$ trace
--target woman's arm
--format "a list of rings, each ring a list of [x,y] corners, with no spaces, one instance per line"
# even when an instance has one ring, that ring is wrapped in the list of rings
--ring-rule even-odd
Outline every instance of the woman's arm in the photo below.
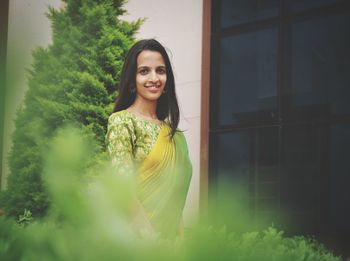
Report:
[[[106,136],[106,145],[108,154],[110,155],[113,167],[117,170],[118,175],[134,175],[136,170],[134,165],[133,156],[133,142],[136,138],[134,134],[132,122],[126,118],[120,115],[116,114],[112,114],[109,118],[108,123],[108,128]],[[130,212],[129,214],[131,223],[135,226],[136,230],[140,232],[144,230],[148,232],[154,232],[153,227],[144,209],[139,201],[135,195],[132,205],[130,207]]]
[[[111,159],[112,163],[118,174],[125,175],[133,175],[134,170],[133,161],[133,145],[135,138],[132,122],[122,115],[118,115],[117,113],[111,115],[108,120],[108,124],[106,138],[106,148],[109,155]]]

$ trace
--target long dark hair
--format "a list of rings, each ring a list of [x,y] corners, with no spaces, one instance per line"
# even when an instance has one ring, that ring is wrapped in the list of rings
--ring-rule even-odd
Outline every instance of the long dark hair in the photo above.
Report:
[[[124,110],[131,106],[135,100],[136,94],[135,90],[136,86],[137,57],[142,51],[147,50],[159,52],[162,56],[164,60],[166,69],[166,76],[167,76],[165,88],[166,92],[161,95],[157,102],[157,107],[156,112],[158,119],[162,121],[168,118],[171,129],[171,137],[173,137],[176,131],[179,121],[179,109],[175,91],[175,84],[174,77],[169,57],[164,47],[159,42],[154,39],[145,39],[137,42],[132,46],[127,55],[122,70],[118,88],[119,94],[116,100],[113,112]]]

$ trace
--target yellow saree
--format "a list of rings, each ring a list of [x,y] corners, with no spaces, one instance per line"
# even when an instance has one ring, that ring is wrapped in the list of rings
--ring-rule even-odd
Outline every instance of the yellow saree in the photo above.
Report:
[[[169,134],[171,130],[169,125],[163,122],[161,125],[155,124],[143,119],[138,118],[127,110],[123,110],[112,114],[109,118],[108,123],[108,129],[106,135],[106,148],[118,173],[123,175],[134,172],[135,165],[137,170],[136,180],[138,199],[142,206],[143,210],[142,218],[145,213],[156,233],[160,233],[164,237],[174,237],[178,232],[179,227],[192,173],[192,168],[188,153],[187,144],[183,133],[177,132],[171,140]]]
[[[182,212],[184,207],[189,186],[192,174],[192,166],[188,154],[187,144],[184,135],[180,132],[176,132],[172,140],[169,138],[170,128],[167,123],[162,123],[158,137],[151,151],[139,167],[139,172],[137,178],[137,191],[138,197],[151,223],[157,232],[158,232],[164,237],[173,237],[177,234],[182,216]]]

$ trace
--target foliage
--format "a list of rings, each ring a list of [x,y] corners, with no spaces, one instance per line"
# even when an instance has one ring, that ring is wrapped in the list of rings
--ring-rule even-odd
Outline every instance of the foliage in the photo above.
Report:
[[[134,194],[132,175],[126,177],[117,175],[107,162],[100,162],[93,168],[82,168],[82,162],[92,160],[95,143],[83,136],[81,130],[65,129],[52,141],[52,148],[47,152],[44,164],[44,180],[52,199],[49,214],[43,219],[36,220],[23,227],[19,227],[16,223],[4,218],[0,218],[0,260],[144,260],[172,260],[176,261],[199,260],[234,260],[317,261],[337,261],[341,259],[334,256],[316,242],[303,237],[284,237],[282,232],[274,228],[269,228],[259,232],[245,232],[229,231],[225,226],[219,227],[210,227],[202,226],[194,227],[183,239],[165,240],[153,234],[139,233],[129,222],[129,210]],[[99,172],[91,174],[91,169]]]
[[[20,226],[25,226],[29,224],[29,223],[33,221],[33,219],[32,214],[30,210],[25,209],[23,214],[19,216],[18,221],[17,221]]]
[[[32,210],[33,217],[45,215],[49,202],[46,189],[42,182],[43,156],[46,152],[48,142],[64,124],[72,123],[84,130],[83,135],[96,137],[97,142],[96,155],[103,150],[107,119],[112,110],[112,105],[116,96],[115,87],[118,82],[122,64],[128,50],[135,40],[134,35],[143,21],[127,22],[120,20],[119,16],[125,13],[123,6],[125,0],[65,0],[66,6],[62,10],[49,9],[48,16],[52,23],[52,44],[45,48],[37,48],[33,53],[34,61],[29,71],[28,88],[23,104],[17,113],[13,138],[13,146],[9,155],[10,175],[8,179],[8,189],[1,194],[0,202],[1,206],[7,215],[18,216],[26,209]]]

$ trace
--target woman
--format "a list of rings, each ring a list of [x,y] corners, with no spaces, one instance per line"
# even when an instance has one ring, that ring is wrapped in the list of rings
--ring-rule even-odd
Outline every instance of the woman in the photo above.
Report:
[[[157,41],[153,39],[138,41],[129,51],[123,66],[119,87],[119,94],[114,108],[114,112],[109,118],[107,135],[106,133],[107,147],[113,163],[121,174],[128,175],[136,165],[137,203],[137,210],[135,215],[138,223],[143,219],[143,227],[154,231],[164,237],[173,237],[178,235],[182,219],[182,214],[192,174],[192,168],[184,135],[177,128],[179,121],[179,110],[175,92],[174,76],[168,55],[163,46]]]

